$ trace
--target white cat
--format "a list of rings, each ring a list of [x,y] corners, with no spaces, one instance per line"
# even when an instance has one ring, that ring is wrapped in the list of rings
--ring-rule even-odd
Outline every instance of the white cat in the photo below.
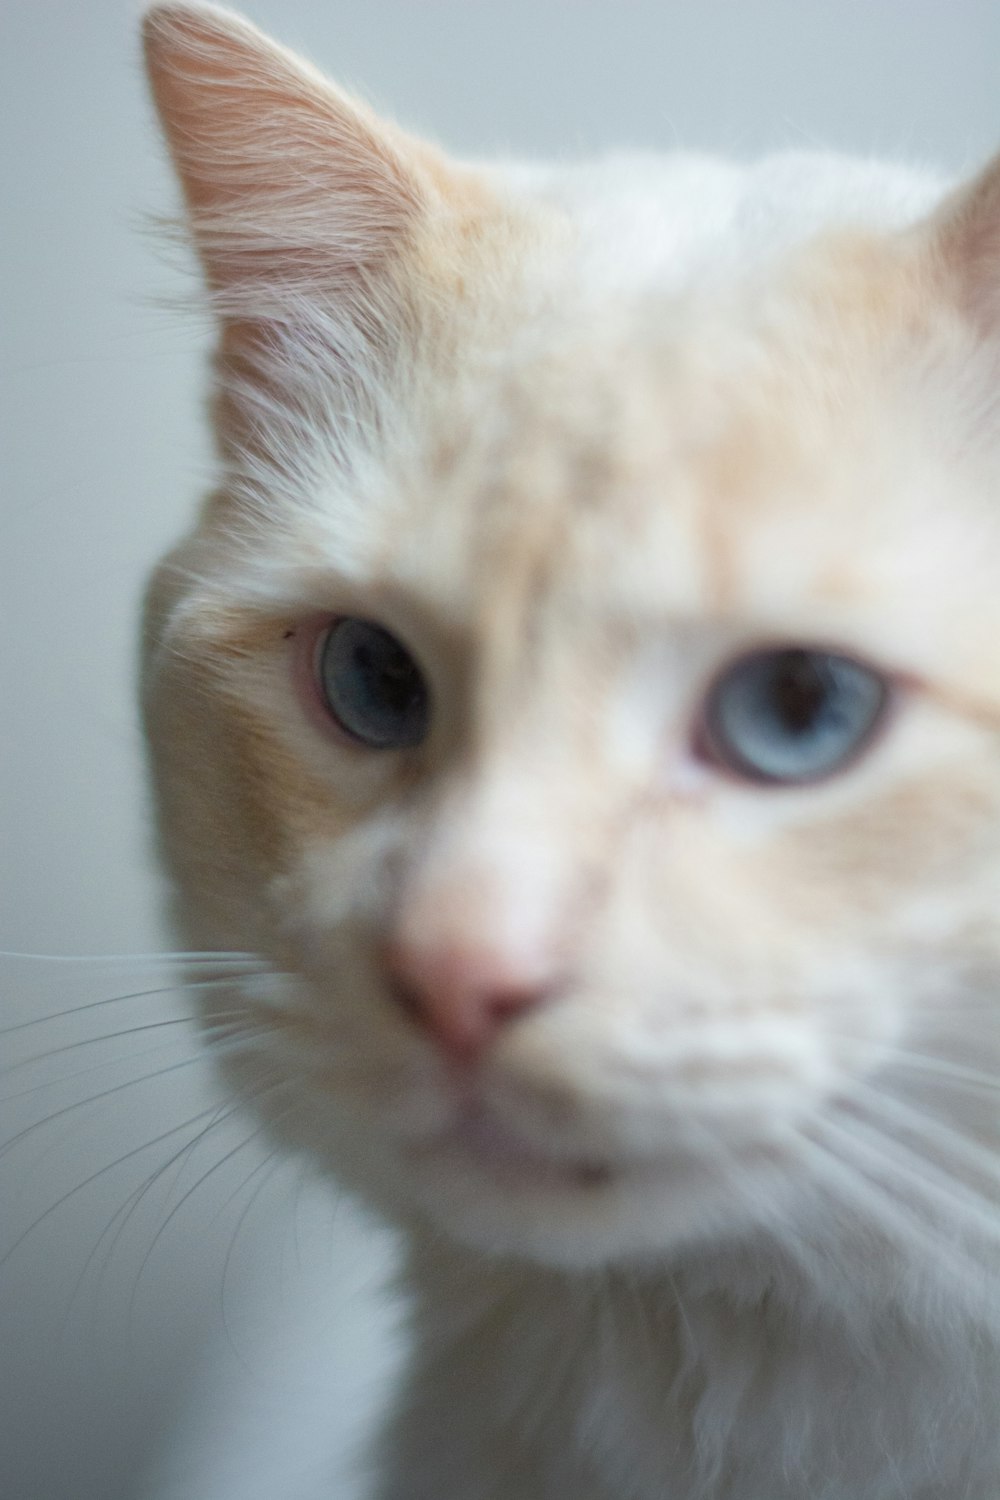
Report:
[[[157,571],[148,605],[144,690],[163,845],[185,942],[261,954],[273,973],[213,994],[206,1020],[240,1009],[242,1046],[226,1050],[225,1074],[289,1146],[310,1151],[405,1231],[414,1311],[412,1365],[380,1447],[379,1500],[996,1500],[1000,1480],[1000,167],[952,193],[928,174],[823,156],[783,156],[746,168],[694,157],[612,159],[584,166],[461,165],[383,121],[231,13],[166,4],[145,22],[150,75],[221,332],[214,403],[220,478],[191,535]]]

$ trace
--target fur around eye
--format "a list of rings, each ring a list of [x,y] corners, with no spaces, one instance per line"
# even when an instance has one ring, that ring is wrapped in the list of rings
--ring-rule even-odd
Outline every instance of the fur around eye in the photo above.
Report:
[[[334,622],[319,642],[316,671],[317,683],[324,706],[340,728],[353,739],[375,750],[400,749],[421,743],[427,732],[429,720],[429,697],[424,677],[409,652],[392,634],[374,622],[346,616]]]
[[[820,780],[839,772],[867,746],[889,703],[889,685],[875,670],[850,657],[830,651],[798,647],[761,650],[737,660],[724,671],[709,692],[704,719],[704,741],[711,760],[745,779],[777,785],[796,785]]]

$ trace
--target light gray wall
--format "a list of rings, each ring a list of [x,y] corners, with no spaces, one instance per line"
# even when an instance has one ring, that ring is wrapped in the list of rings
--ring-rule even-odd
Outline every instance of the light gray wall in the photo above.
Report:
[[[135,613],[143,571],[183,523],[208,471],[199,404],[203,334],[194,322],[151,306],[183,284],[138,227],[141,214],[173,201],[142,90],[135,44],[135,6],[122,0],[7,0],[0,13],[0,361],[2,800],[0,947],[48,953],[136,952],[160,947],[133,703]],[[172,1500],[293,1500],[315,1489],[327,1409],[332,1430],[364,1400],[386,1358],[386,1321],[372,1292],[382,1252],[347,1207],[314,1195],[297,1202],[294,1169],[267,1178],[250,1146],[214,1174],[155,1235],[199,1173],[243,1138],[236,1132],[173,1168],[125,1220],[114,1215],[186,1134],[138,1149],[207,1106],[206,1084],[193,1066],[123,1088],[131,1078],[193,1055],[178,1027],[69,1050],[0,1078],[0,1145],[56,1109],[65,1111],[0,1155],[0,1257],[63,1194],[68,1194],[0,1265],[0,1496],[10,1500],[134,1500],[151,1459]],[[253,18],[413,124],[468,152],[576,153],[612,145],[697,146],[749,154],[775,144],[825,144],[959,164],[981,160],[1000,139],[1000,9],[995,0],[576,0],[254,0]],[[0,960],[5,1026],[157,983],[157,971]],[[183,1010],[183,997],[157,996],[92,1009],[79,1024],[57,1020],[0,1037],[0,1066],[104,1032],[153,1024]],[[89,1093],[114,1088],[101,1102],[74,1110]]]

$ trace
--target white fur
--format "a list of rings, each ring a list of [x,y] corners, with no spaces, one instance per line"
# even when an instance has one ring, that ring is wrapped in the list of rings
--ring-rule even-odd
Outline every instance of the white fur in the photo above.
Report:
[[[414,1328],[413,1364],[380,1452],[380,1500],[995,1500],[1000,1484],[1000,1181],[996,785],[996,444],[993,344],[946,293],[900,377],[881,366],[882,324],[905,347],[882,283],[851,334],[826,312],[823,239],[872,246],[933,245],[951,222],[934,174],[827,156],[782,156],[748,168],[691,157],[632,157],[567,168],[503,165],[448,171],[300,66],[226,13],[167,6],[150,17],[152,72],[216,307],[231,333],[248,323],[268,336],[220,372],[220,493],[153,587],[145,681],[164,844],[191,942],[260,951],[282,978],[228,995],[260,1029],[253,1049],[224,1065],[288,1144],[306,1149],[406,1230]],[[836,640],[888,663],[907,686],[895,726],[852,776],[775,796],[719,776],[691,751],[690,716],[714,670],[770,633]],[[409,642],[427,670],[444,727],[412,796],[399,796],[392,759],[361,756],[306,720],[284,639],[338,613],[376,614]],[[574,965],[569,996],[503,1032],[476,1082],[456,1086],[436,1047],[393,1004],[380,952],[386,934],[442,943],[456,931],[528,966],[569,931]],[[754,436],[784,434],[794,480],[749,444],[730,485],[763,474],[738,551],[738,603],[716,598],[698,488],[744,418]],[[865,822],[924,775],[932,802],[894,830],[904,854],[863,840]],[[503,595],[544,522],[552,576]],[[234,622],[289,622],[260,645],[230,642]],[[484,215],[486,247],[468,248],[466,204]],[[287,127],[302,123],[300,168],[286,171]],[[401,271],[389,252],[417,226],[418,236]],[[451,740],[476,751],[450,771]],[[468,1088],[485,1119],[463,1124]]]

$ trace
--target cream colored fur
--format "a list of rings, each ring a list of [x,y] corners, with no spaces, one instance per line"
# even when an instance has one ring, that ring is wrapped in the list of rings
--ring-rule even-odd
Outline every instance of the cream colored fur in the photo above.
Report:
[[[989,1500],[1000,1492],[1000,390],[1000,168],[950,194],[932,176],[874,163],[795,154],[745,168],[688,156],[613,158],[585,166],[461,165],[404,136],[228,12],[167,4],[146,18],[150,75],[221,332],[215,402],[220,478],[192,533],[159,569],[149,595],[144,686],[162,840],[187,943],[259,953],[273,972],[213,1000],[206,1019],[238,1007],[244,1024],[224,1071],[288,1146],[309,1151],[405,1230],[414,1326],[413,1364],[379,1452],[379,1500]],[[892,721],[863,758],[827,783],[776,790],[726,776],[697,753],[695,727],[708,682],[738,653],[770,641],[834,645],[875,663],[896,683]],[[397,942],[470,944],[560,976],[558,995],[503,1027],[477,1068],[457,1072],[393,996],[384,953]],[[404,640],[429,678],[434,713],[429,740],[415,751],[370,753],[336,737],[309,696],[309,644],[338,613],[377,619]],[[470,1101],[493,1139],[463,1133]]]

